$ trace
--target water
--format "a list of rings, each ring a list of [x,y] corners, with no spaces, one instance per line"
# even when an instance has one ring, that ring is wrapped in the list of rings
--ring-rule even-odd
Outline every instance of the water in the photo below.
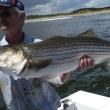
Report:
[[[67,19],[54,20],[48,21],[34,22],[26,23],[24,28],[25,32],[27,32],[29,34],[33,35],[35,37],[41,37],[39,38],[43,39],[57,35],[65,35],[63,36],[70,35],[77,35],[82,32],[83,32],[88,29],[93,28],[96,33],[102,37],[110,38],[109,37],[110,33],[109,29],[110,31],[110,14],[101,14],[99,15],[95,15],[81,16],[77,16]]]
[[[29,34],[36,38],[46,39],[47,38],[58,35],[66,36],[69,35],[69,36],[73,35],[77,35],[82,32],[83,32],[88,29],[93,28],[96,33],[102,38],[109,40],[110,40],[110,14],[99,14],[101,15],[97,15],[79,16],[73,17],[68,19],[64,19],[47,21],[43,21],[26,23],[24,27],[24,31],[28,34]],[[64,97],[79,90],[82,90],[95,93],[106,96],[110,96],[110,72],[106,72],[102,69],[101,68],[97,68],[90,71],[87,71],[83,73],[79,74],[71,74],[71,79],[70,77],[69,81],[59,88],[57,90],[62,98],[63,97]]]
[[[61,97],[63,97],[68,96],[68,95],[73,93],[79,90],[82,90],[98,94],[106,96],[108,96],[109,98],[110,94],[110,72],[106,72],[102,69],[100,68],[96,68],[98,69],[93,69],[92,71],[88,71],[81,74],[75,74],[75,76],[72,72],[71,75],[71,76],[69,80],[69,81],[59,88],[58,87],[58,91]]]

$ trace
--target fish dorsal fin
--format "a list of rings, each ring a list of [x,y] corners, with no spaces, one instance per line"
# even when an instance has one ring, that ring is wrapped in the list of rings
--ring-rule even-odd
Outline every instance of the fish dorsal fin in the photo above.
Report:
[[[84,32],[77,36],[82,37],[87,37],[85,38],[92,37],[97,37],[96,33],[92,30],[94,29],[88,29],[88,30]]]

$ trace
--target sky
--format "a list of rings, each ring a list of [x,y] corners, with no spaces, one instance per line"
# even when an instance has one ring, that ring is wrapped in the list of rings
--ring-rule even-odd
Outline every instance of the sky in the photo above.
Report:
[[[95,7],[103,7],[110,6],[110,0],[21,0],[23,3],[24,4],[27,15],[37,15],[35,14],[40,15],[53,14],[57,13],[68,12],[78,9],[82,8]]]

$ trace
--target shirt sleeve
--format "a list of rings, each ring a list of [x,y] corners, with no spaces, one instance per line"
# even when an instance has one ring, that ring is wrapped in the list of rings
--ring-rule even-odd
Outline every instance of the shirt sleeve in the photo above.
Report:
[[[34,41],[34,43],[39,42],[44,40],[41,39],[34,39],[33,43]]]

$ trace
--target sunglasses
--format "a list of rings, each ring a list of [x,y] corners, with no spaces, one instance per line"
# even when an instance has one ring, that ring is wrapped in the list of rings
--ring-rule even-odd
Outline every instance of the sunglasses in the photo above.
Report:
[[[0,13],[0,17],[6,17],[4,18],[10,17],[14,14],[17,14],[17,11],[13,9],[7,9],[9,10],[5,10],[1,12]]]

